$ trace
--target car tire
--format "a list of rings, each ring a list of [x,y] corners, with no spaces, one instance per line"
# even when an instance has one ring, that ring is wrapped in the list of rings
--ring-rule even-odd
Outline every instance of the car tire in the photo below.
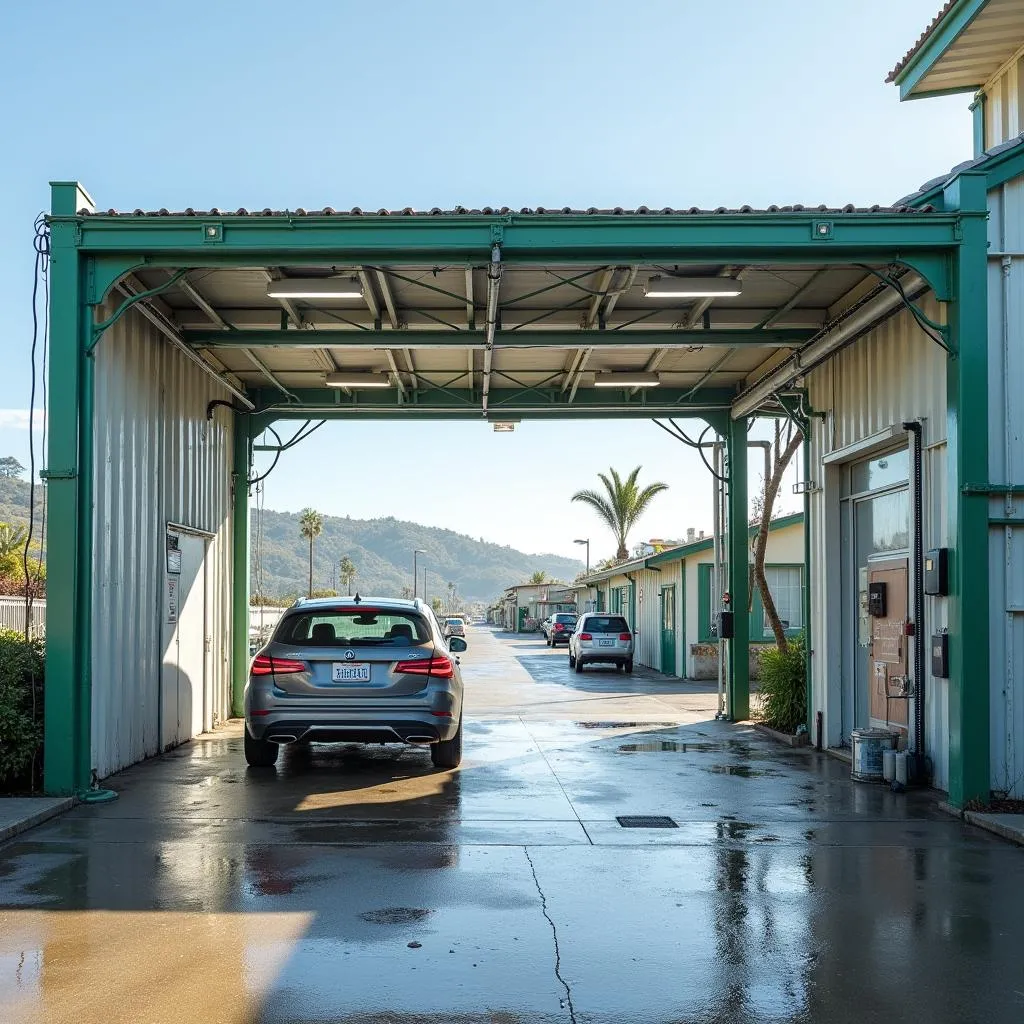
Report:
[[[244,753],[247,764],[252,767],[270,768],[275,765],[279,755],[280,745],[266,740],[259,740],[252,737],[246,727],[244,734]]]
[[[576,673],[582,673],[584,665],[582,659],[578,658],[575,661],[575,669]]]
[[[462,757],[463,724],[461,715],[456,733],[450,740],[441,741],[431,746],[431,759],[434,766],[441,769],[451,770],[459,767]]]
[[[568,661],[570,669],[574,668],[576,663],[576,659],[572,656],[571,649],[568,653]]]
[[[624,663],[623,667],[625,674],[632,674],[633,670],[633,660],[629,660]]]

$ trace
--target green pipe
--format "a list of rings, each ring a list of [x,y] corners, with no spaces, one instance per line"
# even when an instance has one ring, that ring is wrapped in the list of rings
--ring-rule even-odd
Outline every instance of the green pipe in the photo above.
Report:
[[[250,416],[240,413],[234,414],[232,485],[233,489],[232,628],[232,691],[231,708],[233,717],[240,717],[244,714],[243,699],[249,664],[249,487],[248,483],[251,461],[251,445]]]

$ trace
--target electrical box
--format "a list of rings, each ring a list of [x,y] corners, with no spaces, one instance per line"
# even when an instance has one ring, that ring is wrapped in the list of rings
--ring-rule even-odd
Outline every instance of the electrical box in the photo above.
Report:
[[[948,632],[936,632],[931,639],[931,674],[937,678],[949,678]]]
[[[942,596],[948,595],[948,548],[937,548],[928,551],[924,557],[924,591],[925,595]]]
[[[868,587],[868,613],[871,617],[880,618],[885,618],[887,614],[886,603],[886,582],[869,582]]]
[[[722,610],[717,613],[717,634],[720,639],[734,639],[734,613],[729,610]]]

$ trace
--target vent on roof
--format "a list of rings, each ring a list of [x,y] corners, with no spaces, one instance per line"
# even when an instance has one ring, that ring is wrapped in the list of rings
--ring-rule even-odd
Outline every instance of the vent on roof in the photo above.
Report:
[[[671,817],[652,815],[634,815],[632,816],[617,816],[616,819],[620,826],[624,828],[654,829],[673,828],[678,828],[677,824]]]

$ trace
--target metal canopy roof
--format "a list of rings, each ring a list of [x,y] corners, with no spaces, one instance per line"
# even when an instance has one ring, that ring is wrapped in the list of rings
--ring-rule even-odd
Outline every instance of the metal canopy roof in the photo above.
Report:
[[[729,410],[736,396],[825,331],[848,308],[882,286],[874,275],[913,266],[935,274],[959,243],[959,211],[931,207],[774,207],[768,210],[524,210],[492,209],[419,212],[236,211],[97,213],[81,186],[57,182],[51,228],[73,227],[78,251],[91,264],[92,302],[133,303],[176,345],[221,378],[239,400],[270,417],[375,415],[517,418],[523,416],[679,416]],[[739,295],[668,297],[646,294],[650,283],[677,277],[738,285]],[[347,283],[348,297],[274,297],[273,282],[316,282]],[[369,388],[364,381],[327,381],[330,374],[383,374],[384,388]],[[637,374],[647,374],[644,388],[631,382]],[[604,375],[631,373],[629,382]]]
[[[914,45],[888,75],[886,81],[898,83],[903,99],[962,92],[972,92],[984,86],[1017,52],[1024,30],[1024,5],[1018,0],[948,0]]]

